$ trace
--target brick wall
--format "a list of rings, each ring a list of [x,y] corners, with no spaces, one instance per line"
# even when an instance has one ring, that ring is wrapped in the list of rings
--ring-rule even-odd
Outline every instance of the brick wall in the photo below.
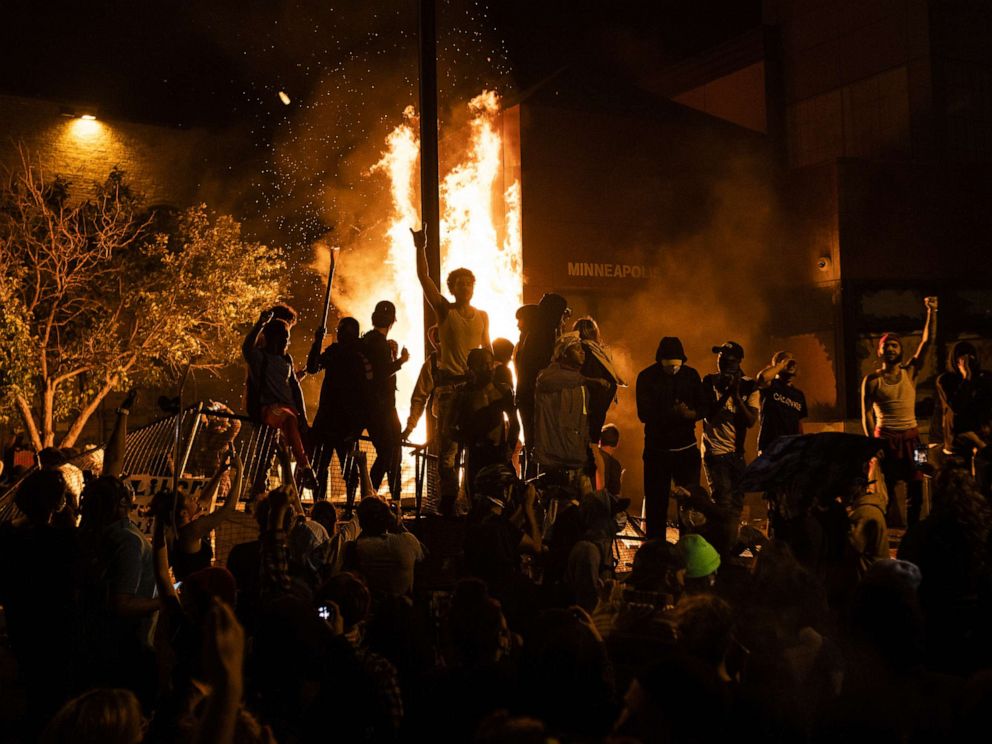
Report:
[[[125,170],[132,185],[145,196],[148,204],[168,204],[182,206],[193,202],[207,167],[213,137],[204,130],[190,130],[112,120],[89,121],[62,114],[60,103],[41,100],[0,95],[0,164],[9,167],[17,166],[19,145],[25,147],[31,158],[49,173],[66,175],[73,181],[75,196],[83,198],[92,194],[94,183],[102,182],[115,165]],[[76,113],[84,113],[85,107],[73,107]]]

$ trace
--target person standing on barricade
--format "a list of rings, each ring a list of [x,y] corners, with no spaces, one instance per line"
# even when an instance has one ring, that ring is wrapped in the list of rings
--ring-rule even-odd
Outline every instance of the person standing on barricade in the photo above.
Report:
[[[565,298],[555,293],[547,293],[541,298],[533,317],[529,319],[527,336],[516,356],[518,380],[517,391],[517,404],[525,436],[526,474],[529,478],[534,475],[537,463],[533,453],[538,437],[535,427],[536,385],[539,374],[551,364],[556,342],[563,332],[563,325],[570,316],[571,311]]]
[[[371,366],[372,378],[369,414],[367,425],[368,432],[376,451],[376,460],[369,473],[374,488],[378,491],[384,475],[388,474],[389,491],[394,499],[400,499],[400,483],[401,427],[396,408],[396,374],[409,359],[409,351],[404,346],[399,356],[395,354],[388,335],[396,319],[396,307],[391,301],[383,300],[376,304],[371,320],[374,328],[362,337],[362,352]]]
[[[429,273],[426,252],[426,224],[420,231],[411,231],[416,250],[417,272],[426,299],[436,314],[439,333],[439,359],[435,395],[438,417],[437,447],[439,460],[441,511],[444,516],[454,516],[458,492],[457,460],[458,446],[453,435],[456,416],[456,386],[465,380],[468,370],[467,360],[470,351],[477,348],[491,349],[488,314],[471,304],[475,286],[475,275],[468,268],[458,268],[448,274],[447,287],[454,298],[452,302],[443,296]]]
[[[327,498],[328,470],[333,454],[337,454],[340,466],[347,479],[349,509],[353,500],[354,486],[357,482],[346,469],[347,457],[370,420],[372,367],[362,352],[359,321],[352,317],[344,317],[337,324],[336,341],[321,351],[324,334],[323,329],[318,329],[308,357],[307,370],[311,375],[323,369],[324,373],[318,407],[311,430],[316,464],[318,486],[315,499],[320,500]]]
[[[290,327],[286,321],[274,318],[272,310],[262,313],[243,343],[242,351],[249,368],[249,393],[247,401],[248,415],[254,421],[277,429],[286,437],[296,459],[299,472],[298,480],[303,488],[316,489],[316,479],[301,437],[307,427],[302,391],[289,353]],[[257,342],[259,335],[264,333],[264,342],[261,346]]]

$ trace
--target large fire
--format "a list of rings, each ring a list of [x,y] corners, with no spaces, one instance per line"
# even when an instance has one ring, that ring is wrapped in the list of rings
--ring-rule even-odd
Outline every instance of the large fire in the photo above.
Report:
[[[498,95],[485,90],[469,102],[470,122],[465,152],[459,163],[442,178],[440,187],[441,291],[447,295],[444,279],[453,268],[467,267],[477,276],[473,304],[489,313],[491,337],[516,338],[515,312],[522,301],[520,183],[516,180],[504,185],[503,141],[498,127],[500,112]],[[398,318],[389,336],[408,348],[412,357],[399,374],[397,400],[402,419],[423,360],[423,294],[416,275],[415,254],[409,230],[420,226],[419,199],[419,142],[415,110],[410,106],[403,112],[403,121],[386,137],[386,147],[379,161],[369,170],[369,176],[386,176],[390,186],[390,197],[383,255],[375,275],[354,284],[361,289],[342,297],[336,293],[335,306],[365,322],[377,300],[390,299],[397,304]],[[346,250],[339,261],[338,269],[348,276],[349,255]],[[326,256],[318,256],[317,264],[326,272]],[[423,441],[423,420],[414,439]]]

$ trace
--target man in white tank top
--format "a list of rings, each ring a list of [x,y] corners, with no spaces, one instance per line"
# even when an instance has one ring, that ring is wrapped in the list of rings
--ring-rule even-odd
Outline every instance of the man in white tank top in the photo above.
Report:
[[[438,450],[441,505],[442,514],[453,517],[458,493],[457,461],[458,447],[452,436],[452,429],[455,423],[456,385],[464,381],[468,370],[467,360],[470,351],[477,348],[491,349],[489,333],[489,319],[486,312],[471,305],[476,277],[468,268],[458,268],[448,274],[446,285],[454,300],[450,301],[442,295],[429,273],[426,252],[426,224],[420,231],[411,231],[416,250],[417,272],[426,299],[436,314],[439,334],[438,368],[435,395],[438,417],[437,446]]]
[[[882,363],[881,368],[867,375],[862,382],[862,422],[865,435],[878,437],[886,441],[886,445],[881,467],[888,493],[893,495],[896,482],[905,481],[907,490],[907,521],[910,526],[919,520],[922,504],[922,475],[916,459],[917,453],[925,451],[920,441],[915,412],[917,378],[930,342],[935,335],[937,298],[928,296],[924,302],[928,314],[920,344],[914,356],[908,361],[903,361],[904,353],[900,337],[893,333],[885,333],[879,341],[877,353]],[[899,527],[902,521],[894,498],[889,498],[888,525]]]

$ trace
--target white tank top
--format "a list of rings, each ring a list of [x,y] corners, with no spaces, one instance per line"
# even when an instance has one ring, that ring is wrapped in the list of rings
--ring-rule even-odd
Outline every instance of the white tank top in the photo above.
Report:
[[[467,356],[470,351],[483,345],[487,324],[487,316],[483,311],[475,309],[472,318],[464,318],[452,305],[448,311],[443,322],[439,323],[439,335],[440,345],[438,357],[438,368],[453,375],[464,375],[467,371]]]
[[[918,427],[915,415],[916,387],[906,369],[899,369],[899,380],[895,383],[887,383],[881,373],[869,383],[868,390],[872,401],[877,428],[895,432],[908,430]]]

